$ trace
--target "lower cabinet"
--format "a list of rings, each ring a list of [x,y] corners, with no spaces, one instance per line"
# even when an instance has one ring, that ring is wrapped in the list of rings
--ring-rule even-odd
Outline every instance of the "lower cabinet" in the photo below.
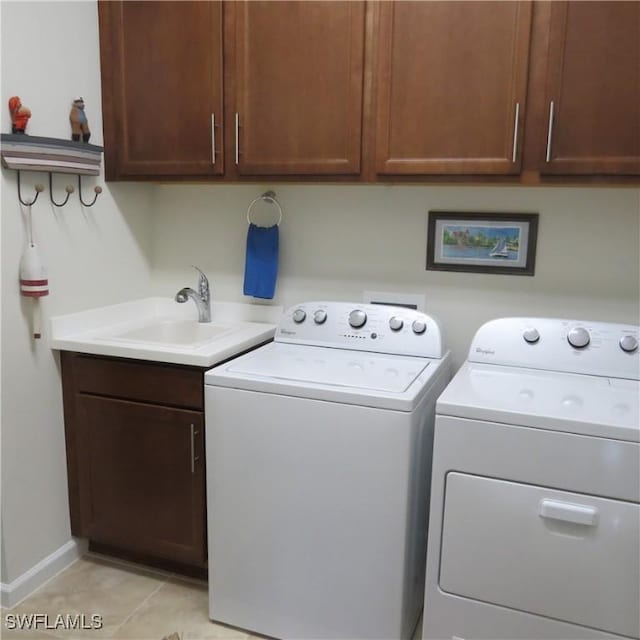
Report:
[[[62,365],[70,504],[73,533],[100,545],[149,559],[202,567],[206,564],[206,518],[203,393],[203,369],[90,356],[64,352],[62,356]]]

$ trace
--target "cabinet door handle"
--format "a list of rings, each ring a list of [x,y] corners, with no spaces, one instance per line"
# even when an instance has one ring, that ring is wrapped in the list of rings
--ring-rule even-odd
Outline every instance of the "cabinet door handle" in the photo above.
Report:
[[[195,456],[195,437],[199,432],[195,428],[195,426],[192,422],[190,425],[190,432],[191,454],[191,473],[194,474],[195,472],[195,463],[199,460],[199,456]]]
[[[236,112],[235,115],[235,164],[238,165],[239,163],[239,113]]]
[[[540,502],[539,509],[539,515],[543,518],[551,519],[588,526],[595,526],[597,523],[597,518],[598,510],[594,507],[586,505],[575,504],[551,499],[544,499]]]
[[[548,134],[547,139],[546,158],[546,162],[550,162],[551,158],[551,151],[552,137],[554,117],[554,101],[550,101],[549,111]]]
[[[215,126],[216,128],[215,121],[215,115],[213,112],[211,115],[211,135],[212,157],[212,164],[215,165],[216,161],[216,145]]]
[[[513,145],[512,152],[512,162],[515,163],[517,155],[518,133],[519,113],[520,107],[519,102],[516,104],[514,122]]]

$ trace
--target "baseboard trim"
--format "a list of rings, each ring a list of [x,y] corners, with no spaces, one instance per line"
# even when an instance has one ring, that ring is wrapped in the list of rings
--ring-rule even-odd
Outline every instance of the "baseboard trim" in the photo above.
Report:
[[[28,596],[87,552],[88,545],[85,540],[77,539],[72,539],[35,565],[9,584],[0,583],[0,603],[3,608],[11,608],[15,606]]]

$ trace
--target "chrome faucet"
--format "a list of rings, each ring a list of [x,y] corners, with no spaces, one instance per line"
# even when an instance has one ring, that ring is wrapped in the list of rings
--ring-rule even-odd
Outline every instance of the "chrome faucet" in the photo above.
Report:
[[[192,299],[195,303],[198,310],[198,322],[202,323],[211,322],[211,308],[209,283],[205,274],[197,267],[192,265],[199,275],[198,282],[198,292],[188,287],[181,289],[175,296],[175,301],[179,303],[185,303],[188,299]]]

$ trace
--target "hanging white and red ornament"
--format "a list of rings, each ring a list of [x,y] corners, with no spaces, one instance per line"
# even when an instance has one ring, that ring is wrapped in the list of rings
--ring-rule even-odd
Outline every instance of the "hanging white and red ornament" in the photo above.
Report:
[[[39,302],[40,297],[49,295],[49,288],[47,271],[42,261],[37,247],[33,240],[33,234],[31,214],[31,204],[27,204],[27,223],[28,239],[20,263],[20,289],[21,295],[33,299],[32,332],[34,339],[41,339],[41,312]]]

